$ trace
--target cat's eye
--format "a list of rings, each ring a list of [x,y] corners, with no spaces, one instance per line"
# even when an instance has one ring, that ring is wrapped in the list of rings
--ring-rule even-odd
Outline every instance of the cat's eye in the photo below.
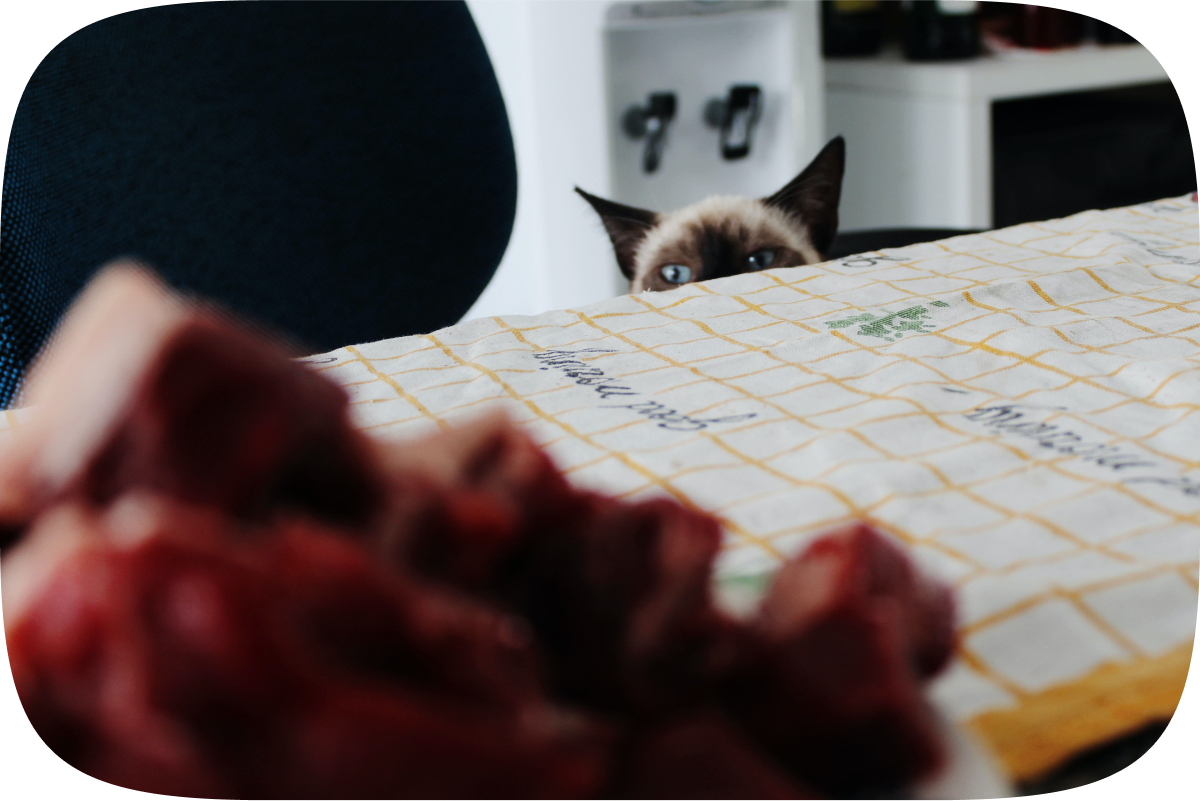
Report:
[[[772,264],[775,259],[776,253],[774,249],[759,249],[746,258],[746,263],[748,270],[755,271],[766,269]]]
[[[667,282],[673,284],[683,284],[691,281],[693,277],[693,272],[688,266],[680,264],[669,264],[660,268],[659,273],[662,278]]]

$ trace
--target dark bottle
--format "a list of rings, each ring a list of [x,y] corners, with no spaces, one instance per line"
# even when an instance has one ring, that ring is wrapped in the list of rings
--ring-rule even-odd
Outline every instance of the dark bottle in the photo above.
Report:
[[[1021,47],[1039,49],[1055,49],[1079,44],[1084,34],[1084,16],[1067,11],[1027,4],[1018,5],[1014,35],[1015,42]]]
[[[974,58],[980,53],[980,3],[963,0],[906,0],[903,4],[903,39],[905,56],[912,61],[935,61]]]
[[[881,50],[884,26],[882,1],[878,0],[821,0],[822,49],[823,55],[828,57],[873,55]]]
[[[980,18],[981,37],[985,44],[992,38],[1002,49],[1016,44],[1017,28],[1020,22],[1019,17],[1022,6],[1016,3],[1002,2],[982,2],[979,14]]]
[[[1084,17],[1087,38],[1092,38],[1099,44],[1132,44],[1138,40],[1111,23],[1107,23],[1102,19],[1097,19],[1093,17]]]

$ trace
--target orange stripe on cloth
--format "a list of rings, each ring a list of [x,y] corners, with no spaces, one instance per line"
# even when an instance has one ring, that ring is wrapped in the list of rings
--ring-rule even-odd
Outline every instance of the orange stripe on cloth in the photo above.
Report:
[[[1188,673],[1193,644],[1189,643],[1160,656],[1104,666],[1082,678],[1026,697],[1015,706],[983,713],[970,720],[967,725],[991,748],[1014,780],[1024,781],[1038,778],[1082,751],[1135,731],[1151,722],[1170,718],[1178,705]]]

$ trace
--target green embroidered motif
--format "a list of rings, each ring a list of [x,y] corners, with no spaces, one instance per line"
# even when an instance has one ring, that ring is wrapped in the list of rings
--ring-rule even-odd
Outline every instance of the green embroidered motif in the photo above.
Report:
[[[725,611],[738,615],[748,615],[753,614],[761,602],[775,574],[775,570],[752,575],[717,576],[714,589],[717,602]]]
[[[914,306],[894,312],[889,312],[885,309],[883,315],[878,316],[869,312],[839,320],[827,321],[826,325],[833,329],[847,328],[855,325],[859,326],[857,333],[861,336],[878,337],[890,342],[898,340],[907,332],[922,332],[932,330],[936,327],[929,320],[929,310],[924,306]],[[948,307],[948,303],[941,301],[932,301],[929,305],[937,307]]]

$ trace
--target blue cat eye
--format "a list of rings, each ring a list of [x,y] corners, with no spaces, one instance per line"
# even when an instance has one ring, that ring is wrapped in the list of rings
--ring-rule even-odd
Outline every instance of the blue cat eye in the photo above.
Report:
[[[674,284],[683,284],[691,281],[693,277],[692,269],[687,266],[679,264],[669,264],[660,268],[660,275],[666,282]]]
[[[775,259],[776,253],[774,249],[761,249],[751,254],[746,260],[747,268],[752,271],[756,271],[765,269],[769,267]]]

